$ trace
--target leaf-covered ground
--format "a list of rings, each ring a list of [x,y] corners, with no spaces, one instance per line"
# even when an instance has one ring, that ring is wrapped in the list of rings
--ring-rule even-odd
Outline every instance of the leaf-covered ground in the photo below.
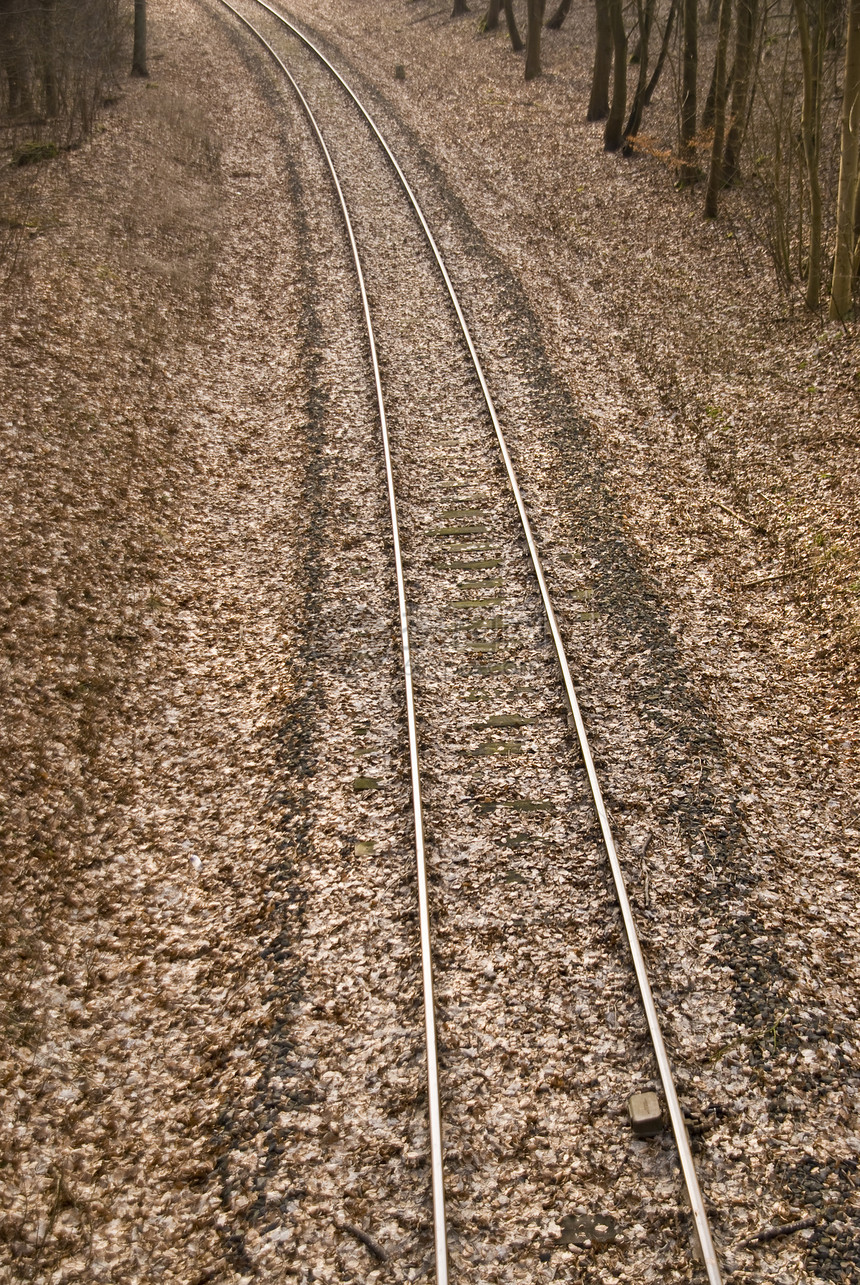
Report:
[[[402,742],[390,693],[374,694],[354,728],[314,684],[313,631],[365,556],[381,602],[386,596],[385,510],[365,463],[372,446],[337,434],[366,411],[360,347],[334,365],[318,330],[330,232],[294,154],[299,126],[244,39],[213,5],[171,0],[153,13],[151,81],[126,81],[86,147],[0,179],[4,290],[0,304],[3,704],[0,725],[2,809],[0,1279],[44,1281],[367,1279],[377,1272],[418,1275],[393,1255],[387,1266],[341,1224],[374,1203],[337,1164],[337,1109],[316,1073],[332,979],[354,933],[303,934],[303,905],[335,896],[346,851],[352,883],[387,914],[387,843],[407,824],[397,805],[352,794],[354,776],[401,772]],[[618,824],[640,876],[649,937],[675,970],[714,967],[737,1000],[737,1038],[708,1051],[707,1092],[720,1094],[707,1161],[725,1184],[710,1193],[734,1244],[757,1228],[814,1213],[819,1229],[735,1256],[741,1280],[850,1280],[858,1265],[843,1255],[857,1228],[857,766],[860,597],[860,356],[856,329],[825,326],[778,293],[739,191],[713,226],[655,158],[608,157],[584,115],[591,17],[583,9],[545,43],[546,76],[527,87],[502,35],[485,37],[432,2],[295,5],[325,35],[393,133],[451,261],[502,403],[524,413],[511,430],[561,606]],[[719,757],[725,825],[691,836],[660,800],[675,789],[707,793],[709,773],[684,729],[707,724]],[[541,1269],[547,1279],[618,1278],[574,1247]],[[702,929],[676,933],[670,908],[705,871]],[[677,1021],[673,1045],[695,1070],[697,1023],[714,997],[698,995]],[[388,630],[363,621],[371,669],[397,683]],[[587,577],[565,587],[565,550],[588,542],[587,516],[599,524]],[[528,399],[508,357],[520,341],[541,346]],[[386,1247],[423,1229],[404,1211],[384,1224]],[[302,1088],[285,1090],[271,1050],[291,1050]],[[554,380],[576,412],[578,428],[552,422]],[[382,726],[378,759],[362,748],[371,716]],[[375,1121],[382,1156],[392,1123]],[[343,1207],[313,1192],[344,1189]],[[359,989],[376,985],[370,958]],[[336,509],[352,485],[355,508]]]

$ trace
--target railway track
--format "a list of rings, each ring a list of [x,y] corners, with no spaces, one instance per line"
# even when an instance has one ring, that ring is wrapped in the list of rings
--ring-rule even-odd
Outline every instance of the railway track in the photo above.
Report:
[[[505,1231],[494,1246],[500,1271],[514,1271],[572,1245],[622,1253],[634,1280],[654,1268],[654,1246],[627,1231],[643,1191],[667,1183],[672,1159],[660,1143],[627,1143],[615,1108],[637,1089],[655,1087],[655,1062],[704,1274],[712,1285],[721,1280],[703,1199],[622,872],[555,612],[499,416],[451,279],[420,207],[399,165],[364,107],[318,48],[264,0],[220,1],[289,79],[320,149],[342,214],[359,289],[379,421],[397,587],[417,877],[435,1274],[439,1285],[470,1272],[470,1231],[488,1229],[469,1189],[472,1176],[492,1172]],[[618,911],[607,910],[607,861]]]

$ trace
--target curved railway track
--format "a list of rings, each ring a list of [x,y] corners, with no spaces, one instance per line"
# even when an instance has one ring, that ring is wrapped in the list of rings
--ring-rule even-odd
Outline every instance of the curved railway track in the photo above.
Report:
[[[504,994],[509,952],[524,954],[537,979],[588,968],[616,995],[615,1024],[630,1035],[604,1069],[610,1087],[626,1081],[631,1092],[652,1079],[645,1033],[658,1071],[705,1275],[712,1285],[721,1277],[696,1170],[625,883],[556,616],[503,428],[454,285],[413,190],[370,114],[318,47],[264,0],[247,0],[242,10],[220,0],[286,75],[315,136],[336,193],[358,282],[381,433],[396,578],[409,750],[423,989],[435,1266],[438,1285],[449,1280],[449,1221],[446,1213],[440,1065],[462,1110],[468,1104],[471,1069],[451,1065],[458,1040],[468,1066],[477,1053],[443,1021],[445,1054],[438,1055],[434,960],[449,995],[474,990],[474,960],[462,961],[464,939],[498,936],[498,886],[542,882],[528,914],[511,916],[504,950],[481,965],[484,978],[493,985],[502,1028],[509,1001],[528,1008],[528,986],[519,981]],[[619,1008],[626,966],[610,940],[611,966],[585,949],[573,960],[551,903],[559,894],[587,901],[600,874],[587,801],[597,819],[645,1021]],[[538,1023],[519,1038],[524,1062],[559,1042]],[[588,1153],[588,1128],[570,1111],[545,1112],[560,1135],[572,1128]],[[458,1138],[455,1154],[466,1152],[470,1129],[449,1104],[447,1132]],[[560,676],[568,725],[576,732],[580,763],[567,745],[564,719],[552,694]],[[570,1100],[571,1081],[556,1071],[536,1087]],[[567,1220],[567,1244],[587,1236],[591,1226],[585,1214]],[[553,888],[559,865],[570,868],[572,889]],[[290,51],[301,56],[303,89],[285,60]],[[461,903],[458,910],[442,906],[433,888]],[[369,143],[386,173],[367,164]],[[536,1116],[521,1117],[541,1137]],[[322,109],[329,118],[325,132],[318,121]],[[394,297],[401,307],[390,311],[383,305]],[[526,828],[513,834],[510,817]],[[428,763],[431,789],[422,789]]]

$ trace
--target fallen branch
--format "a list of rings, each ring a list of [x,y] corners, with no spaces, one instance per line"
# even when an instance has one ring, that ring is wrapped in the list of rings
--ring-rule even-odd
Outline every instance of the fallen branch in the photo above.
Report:
[[[766,1243],[781,1237],[790,1235],[802,1230],[813,1228],[817,1225],[817,1219],[813,1217],[804,1219],[788,1224],[775,1226],[761,1230],[737,1242],[736,1249],[758,1243]]]
[[[759,524],[745,517],[716,499],[711,502],[717,507],[754,531],[762,535],[769,536],[770,532]]]
[[[341,1230],[347,1232],[363,1244],[378,1261],[383,1262],[388,1261],[388,1255],[385,1250],[361,1229],[346,1221],[336,1221],[335,1225]]]

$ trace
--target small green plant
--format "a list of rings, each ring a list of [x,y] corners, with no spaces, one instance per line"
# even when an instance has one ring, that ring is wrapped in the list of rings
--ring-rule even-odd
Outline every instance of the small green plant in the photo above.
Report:
[[[59,148],[55,142],[49,141],[29,140],[16,148],[12,154],[11,165],[20,167],[56,158],[59,152]]]

